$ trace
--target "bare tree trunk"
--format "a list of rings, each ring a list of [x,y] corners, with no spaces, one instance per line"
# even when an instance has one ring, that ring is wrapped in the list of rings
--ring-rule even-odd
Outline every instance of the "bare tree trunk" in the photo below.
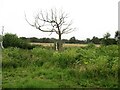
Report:
[[[61,34],[59,32],[59,36],[58,45],[58,50],[61,51],[62,49],[62,45]]]

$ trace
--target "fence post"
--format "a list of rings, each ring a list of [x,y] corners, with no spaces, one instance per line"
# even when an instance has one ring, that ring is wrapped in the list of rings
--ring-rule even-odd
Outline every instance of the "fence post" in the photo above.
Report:
[[[0,37],[1,41],[0,42],[0,46],[3,50],[4,49],[3,44],[3,38],[4,26],[2,26],[2,35]]]

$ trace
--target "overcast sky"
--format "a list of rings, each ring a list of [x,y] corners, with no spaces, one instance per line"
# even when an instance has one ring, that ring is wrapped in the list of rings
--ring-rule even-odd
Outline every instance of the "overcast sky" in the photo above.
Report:
[[[73,27],[77,28],[76,31],[73,32],[68,34],[63,35],[62,38],[67,39],[72,38],[70,37],[75,36],[77,39],[84,40],[87,38],[91,38],[94,36],[96,36],[100,38],[107,32],[111,33],[111,37],[114,37],[115,32],[118,28],[118,1],[120,0],[0,0],[0,31],[2,26],[6,27],[4,33],[8,32],[9,33],[17,34],[20,38],[21,36],[28,37],[35,37],[39,38],[46,37],[52,38],[50,37],[58,38],[58,34],[57,36],[55,33],[49,36],[50,33],[41,32],[33,27],[32,27],[25,21],[24,12],[26,12],[27,17],[32,20],[32,19],[37,11],[38,12],[40,10],[49,10],[52,8],[61,9],[67,13],[69,14],[69,19],[72,20],[73,20]]]

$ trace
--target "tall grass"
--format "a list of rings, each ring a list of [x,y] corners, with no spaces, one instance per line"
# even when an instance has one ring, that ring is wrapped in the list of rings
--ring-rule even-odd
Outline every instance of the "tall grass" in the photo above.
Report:
[[[116,45],[106,46],[96,47],[93,45],[89,45],[85,47],[81,47],[68,48],[66,49],[62,52],[55,51],[50,49],[40,48],[38,47],[31,50],[25,50],[17,48],[7,48],[3,50],[3,63],[2,61],[3,67],[3,88],[7,88],[9,87],[13,88],[15,87],[20,88],[18,87],[27,88],[65,88],[86,87],[117,87],[118,83],[118,46]]]

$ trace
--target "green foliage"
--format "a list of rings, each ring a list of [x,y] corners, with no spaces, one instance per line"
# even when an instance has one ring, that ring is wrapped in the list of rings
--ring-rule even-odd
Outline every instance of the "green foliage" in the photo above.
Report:
[[[113,45],[117,44],[117,41],[115,39],[109,38],[103,38],[101,41],[102,44],[105,45]]]
[[[71,37],[69,41],[69,43],[76,43],[76,38],[75,37]]]
[[[45,88],[43,87],[50,88],[70,88],[91,87],[103,87],[107,88],[112,87],[117,87],[118,83],[118,57],[119,59],[118,50],[118,45],[114,45],[95,47],[94,44],[89,44],[89,45],[83,48],[78,47],[70,48],[65,49],[63,52],[59,52],[48,49],[37,47],[33,49],[29,50],[26,50],[18,48],[10,47],[12,48],[7,48],[3,49],[3,63],[2,61],[3,69],[3,87],[20,88],[18,87],[27,88]]]
[[[29,43],[19,38],[18,37],[18,36],[14,34],[10,34],[8,33],[4,35],[3,40],[3,45],[5,48],[10,47],[17,47],[25,49],[31,49],[35,46],[33,46],[29,44],[27,44]]]
[[[60,53],[56,52],[54,53],[55,61],[57,65],[58,66],[62,68],[65,68],[70,67],[74,64],[72,63],[75,63],[76,60],[75,59],[76,53],[74,49],[72,50],[65,50],[65,51]]]
[[[92,49],[96,47],[95,44],[91,43],[87,45],[88,46],[84,48],[91,49]]]
[[[103,37],[106,39],[108,39],[111,35],[111,34],[107,32],[106,35],[105,33]]]
[[[99,38],[94,36],[91,41],[92,43],[96,44],[100,44],[100,39]]]
[[[12,48],[7,48],[3,50],[3,63],[2,61],[4,69],[5,67],[9,67],[10,69],[10,67],[15,68],[22,66],[23,67],[29,65],[30,61],[28,61],[32,58],[31,57],[30,51],[19,49],[21,48],[17,48],[11,47]]]
[[[110,33],[106,33],[106,35],[105,33],[102,39],[101,38],[101,43],[104,45],[113,45],[117,44],[117,42],[114,38],[110,38],[111,34],[110,36]]]

